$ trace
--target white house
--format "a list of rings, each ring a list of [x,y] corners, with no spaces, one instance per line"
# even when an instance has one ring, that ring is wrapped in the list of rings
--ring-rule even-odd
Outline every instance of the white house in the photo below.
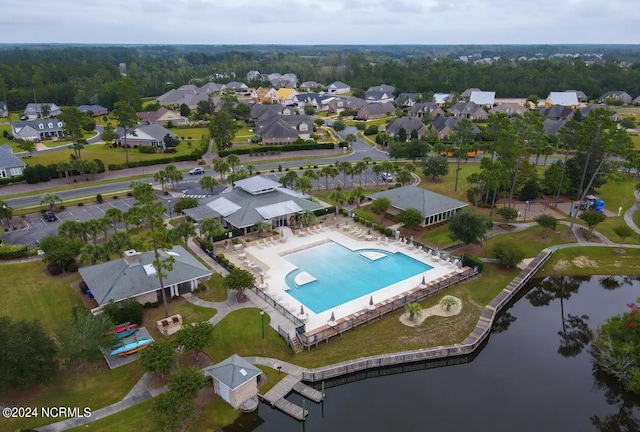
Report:
[[[350,92],[351,90],[350,86],[344,83],[339,81],[336,81],[327,86],[327,92],[335,94],[342,94]]]

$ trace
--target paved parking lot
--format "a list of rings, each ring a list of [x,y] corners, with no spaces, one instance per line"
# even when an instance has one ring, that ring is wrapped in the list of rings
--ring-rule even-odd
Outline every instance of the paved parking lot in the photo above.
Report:
[[[340,173],[334,178],[329,177],[327,182],[325,178],[321,177],[317,180],[312,180],[314,191],[321,190],[327,190],[327,183],[328,185],[328,190],[332,190],[338,186],[345,188],[344,178],[344,174]],[[372,186],[385,184],[370,168],[366,173],[364,171],[361,176],[359,175],[353,175],[353,185],[359,184],[361,177],[362,185]],[[279,179],[287,173],[285,171],[279,172],[262,172],[261,175],[275,181],[279,181]],[[352,179],[351,175],[346,175],[346,187],[352,188]],[[302,176],[304,172],[303,170],[295,170],[298,176]],[[319,174],[319,169],[315,171]]]

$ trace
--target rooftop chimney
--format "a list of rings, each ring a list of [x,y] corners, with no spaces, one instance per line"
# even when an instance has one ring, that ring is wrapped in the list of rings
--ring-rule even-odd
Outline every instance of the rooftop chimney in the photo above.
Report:
[[[135,250],[131,249],[133,250],[126,250],[124,253],[124,259],[126,263],[130,266],[140,265],[140,261],[139,257],[141,254]]]

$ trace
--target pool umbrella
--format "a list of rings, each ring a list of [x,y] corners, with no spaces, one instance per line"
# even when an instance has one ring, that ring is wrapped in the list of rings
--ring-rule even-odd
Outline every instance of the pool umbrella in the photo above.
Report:
[[[374,302],[373,304],[373,300],[372,295],[370,298],[369,305],[373,306]]]
[[[334,312],[332,312],[330,319],[328,323],[331,325],[335,324],[336,321],[335,320]]]
[[[422,279],[422,285],[425,285],[426,284],[425,277],[423,274]]]
[[[304,315],[304,310],[303,305],[301,305],[300,314],[300,315]]]

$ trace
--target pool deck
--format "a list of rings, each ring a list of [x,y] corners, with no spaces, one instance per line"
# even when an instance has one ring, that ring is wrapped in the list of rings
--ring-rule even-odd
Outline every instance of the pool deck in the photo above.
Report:
[[[358,313],[368,308],[371,297],[376,305],[400,297],[413,290],[422,282],[423,275],[427,283],[447,277],[459,270],[455,265],[435,258],[431,254],[398,241],[383,241],[379,235],[365,233],[355,227],[333,226],[311,230],[303,235],[295,235],[288,229],[284,230],[281,239],[245,248],[241,251],[232,253],[227,256],[238,265],[256,272],[258,287],[264,291],[286,309],[296,316],[300,313],[301,303],[287,292],[285,279],[286,274],[298,268],[283,257],[286,255],[332,241],[342,245],[352,250],[365,249],[379,249],[393,253],[400,252],[432,267],[431,270],[396,283],[317,314],[305,307],[305,316],[299,316],[305,323],[307,332],[327,326],[332,316],[337,321]]]

